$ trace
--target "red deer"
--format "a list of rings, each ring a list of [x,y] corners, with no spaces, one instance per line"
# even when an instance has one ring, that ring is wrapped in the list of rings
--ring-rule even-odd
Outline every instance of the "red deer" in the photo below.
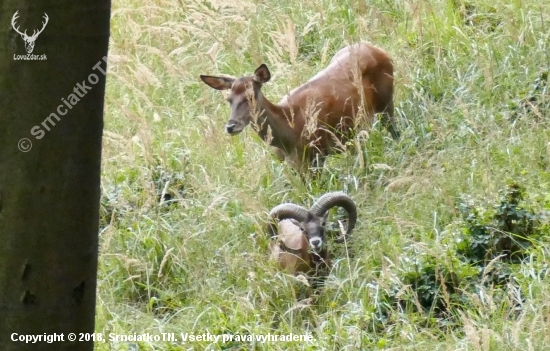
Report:
[[[393,88],[393,65],[390,56],[383,50],[366,43],[349,45],[337,52],[327,67],[301,86],[291,91],[277,104],[270,102],[261,92],[262,85],[270,81],[271,73],[264,63],[255,70],[254,75],[237,78],[201,75],[202,82],[217,90],[230,90],[227,99],[231,108],[231,115],[225,127],[227,133],[231,135],[239,134],[251,121],[260,138],[276,148],[276,152],[280,159],[289,159],[299,171],[303,171],[303,166],[322,166],[327,156],[332,153],[342,152],[342,147],[352,136],[354,130],[359,124],[359,112],[362,106],[368,119],[372,122],[377,112],[383,115],[382,121],[394,139],[398,139],[400,134],[394,122]]]

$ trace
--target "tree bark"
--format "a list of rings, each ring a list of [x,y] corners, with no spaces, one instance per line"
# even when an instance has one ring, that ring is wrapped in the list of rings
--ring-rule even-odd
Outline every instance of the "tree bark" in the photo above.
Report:
[[[98,244],[101,150],[105,85],[110,17],[110,0],[6,0],[1,2],[0,25],[0,350],[94,350],[93,337],[79,342],[81,335],[94,333]],[[12,19],[17,10],[16,28],[29,36],[42,27],[47,13],[48,22],[36,39],[32,54],[39,58],[46,54],[46,60],[21,60],[27,54],[25,42],[11,25]],[[77,341],[70,341],[69,333],[75,333]],[[55,333],[57,337],[54,342],[48,343]]]

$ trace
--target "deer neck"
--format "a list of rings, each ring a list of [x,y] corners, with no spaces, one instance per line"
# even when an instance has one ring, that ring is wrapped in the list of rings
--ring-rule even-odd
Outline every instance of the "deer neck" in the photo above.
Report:
[[[261,97],[259,107],[260,113],[258,119],[258,127],[257,132],[260,137],[261,138],[272,146],[289,151],[297,144],[297,140],[300,136],[302,127],[294,123],[290,108],[285,105],[277,105],[272,103],[262,95]],[[271,137],[269,135],[269,131],[270,129]]]

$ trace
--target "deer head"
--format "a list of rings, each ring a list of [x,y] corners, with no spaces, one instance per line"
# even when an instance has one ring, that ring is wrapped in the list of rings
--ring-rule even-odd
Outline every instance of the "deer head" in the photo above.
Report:
[[[231,135],[239,134],[253,119],[253,115],[257,113],[257,107],[261,103],[262,95],[260,90],[263,84],[268,82],[271,77],[269,70],[264,63],[256,69],[253,76],[247,76],[239,78],[233,78],[203,75],[200,76],[201,80],[212,88],[218,90],[230,90],[227,99],[231,107],[231,116],[226,125],[226,132]]]
[[[38,30],[34,30],[32,36],[28,36],[26,33],[26,29],[23,33],[19,30],[19,26],[16,27],[16,21],[19,16],[18,15],[18,11],[16,11],[13,16],[12,19],[12,26],[17,33],[20,34],[25,43],[25,47],[28,54],[32,53],[33,49],[34,49],[35,41],[40,33],[43,31],[47,24],[49,19],[46,13],[45,12],[43,17],[45,21],[42,23],[43,25],[42,29]]]

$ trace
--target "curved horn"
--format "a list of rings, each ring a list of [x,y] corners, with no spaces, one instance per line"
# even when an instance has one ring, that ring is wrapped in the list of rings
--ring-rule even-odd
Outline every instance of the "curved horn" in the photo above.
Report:
[[[314,203],[310,211],[314,214],[318,216],[322,216],[329,210],[333,207],[338,206],[343,208],[347,212],[348,216],[348,226],[346,234],[349,235],[353,230],[356,224],[357,218],[357,213],[356,206],[353,200],[346,194],[342,192],[338,191],[324,194]]]
[[[289,203],[285,203],[276,206],[271,210],[269,214],[268,225],[268,232],[271,237],[275,236],[276,231],[277,232],[275,220],[292,219],[302,222],[307,218],[308,212],[304,207],[295,204]]]

